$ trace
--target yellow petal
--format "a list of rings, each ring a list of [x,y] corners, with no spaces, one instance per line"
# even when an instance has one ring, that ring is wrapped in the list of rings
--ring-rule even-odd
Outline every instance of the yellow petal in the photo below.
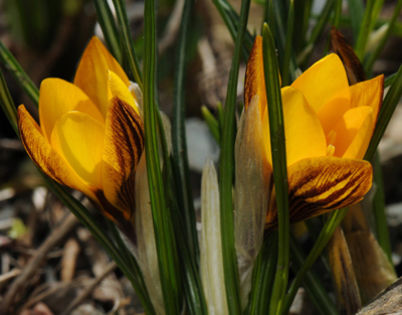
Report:
[[[114,72],[128,87],[130,83],[128,78],[124,71],[116,60],[108,51],[102,43],[97,37],[93,37],[86,48],[82,56],[75,76],[74,83],[82,89],[100,109],[103,114],[106,115],[108,104],[109,106],[107,89],[108,75],[109,70]]]
[[[133,213],[135,204],[134,201],[134,192],[135,170],[140,158],[144,145],[143,125],[140,116],[136,113],[132,107],[117,98],[114,98],[107,114],[106,119],[102,177],[104,194],[107,200],[130,217]]]
[[[335,156],[341,157],[362,159],[366,151],[372,135],[375,125],[372,108],[367,106],[362,106],[353,108],[346,112],[336,125],[334,129],[337,138],[333,144],[335,147]]]
[[[30,158],[41,168],[43,172],[56,181],[70,187],[81,191],[91,197],[93,197],[93,193],[89,189],[89,188],[59,154],[49,144],[43,135],[38,125],[22,104],[18,109],[18,122],[22,142]]]
[[[56,123],[51,136],[51,144],[60,155],[68,162],[72,169],[94,190],[101,187],[101,166],[103,147],[104,129],[104,125],[100,123],[88,115],[75,111],[71,111],[58,120]]]
[[[347,89],[341,90],[337,93],[329,100],[317,111],[317,115],[320,121],[323,128],[325,134],[327,134],[331,131],[338,120],[342,117],[345,112],[351,108],[351,104],[350,99],[351,99],[349,86]]]
[[[254,96],[257,95],[259,96],[260,108],[260,112],[262,117],[267,115],[266,112],[267,101],[266,96],[265,87],[264,68],[262,50],[262,36],[257,36],[254,43],[252,50],[249,57],[246,70],[244,92],[244,99],[245,109],[247,109],[249,104]]]
[[[130,90],[120,78],[118,75],[111,71],[109,71],[108,85],[108,89],[109,95],[108,94],[109,104],[115,98],[117,98],[128,104],[133,107],[135,111],[139,114],[139,110],[135,101],[135,99],[133,95]]]
[[[53,127],[57,120],[66,113],[72,110],[81,111],[91,116],[95,119],[102,121],[103,119],[101,114],[97,108],[84,92],[76,86],[64,80],[56,78],[49,78],[42,81],[40,88],[39,107],[39,113],[40,123],[43,133],[49,142]]]
[[[369,162],[361,160],[346,159],[333,157],[318,157],[299,161],[288,168],[290,218],[292,222],[296,222],[322,214],[331,210],[340,208],[357,203],[361,200],[371,187],[372,181],[372,168]],[[277,216],[275,207],[271,204],[267,216],[266,227],[271,227],[276,225]],[[274,203],[274,197],[272,197],[270,202]]]
[[[314,64],[295,80],[291,85],[302,92],[310,105],[316,112],[325,104],[337,93],[342,90],[344,90],[349,86],[347,76],[342,62],[336,54],[330,54]]]
[[[351,107],[370,106],[373,110],[373,116],[376,120],[382,102],[384,85],[384,75],[380,75],[372,79],[360,82],[351,86],[350,88],[351,96]]]
[[[316,114],[306,101],[301,92],[294,88],[290,87],[286,87],[282,89],[282,95],[284,119],[287,157],[287,164],[290,165],[300,160],[308,157],[325,156],[327,150],[326,139],[319,120]]]

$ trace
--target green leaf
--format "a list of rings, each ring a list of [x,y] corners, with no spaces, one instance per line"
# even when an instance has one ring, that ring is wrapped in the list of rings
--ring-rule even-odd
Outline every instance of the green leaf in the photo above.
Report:
[[[375,230],[376,236],[379,244],[393,266],[391,257],[392,253],[390,240],[389,235],[387,220],[385,212],[385,202],[384,187],[381,166],[378,151],[374,157],[373,165],[374,175],[375,191],[372,204],[373,206],[373,210]]]
[[[201,113],[212,135],[218,144],[220,143],[220,132],[219,123],[218,121],[209,110],[206,106],[202,106],[201,109]]]
[[[138,60],[135,52],[133,39],[132,38],[126,12],[125,4],[125,0],[112,0],[115,7],[120,34],[120,42],[122,46],[123,52],[129,67],[130,72],[136,82],[140,87],[143,91],[143,86],[142,77],[140,69]]]
[[[322,280],[311,270],[306,272],[303,282],[304,289],[305,288],[310,299],[316,307],[320,314],[333,315],[337,315],[338,313],[336,307],[331,299],[328,294],[327,290],[323,287]],[[291,263],[292,270],[296,273],[303,263],[305,259],[303,256],[302,252],[294,238],[291,238],[291,242],[292,264]]]
[[[213,2],[225,23],[232,37],[235,42],[238,35],[239,26],[240,22],[240,18],[229,2],[226,0],[213,0]],[[253,36],[246,30],[244,37],[244,47],[242,48],[242,52],[244,60],[247,60],[250,51],[253,45]]]
[[[366,73],[370,73],[372,72],[372,68],[375,62],[384,48],[386,43],[387,43],[389,38],[392,34],[394,29],[402,7],[402,0],[398,0],[397,5],[396,5],[392,16],[390,20],[387,24],[387,29],[385,33],[379,41],[379,42],[376,46],[374,52],[371,53],[368,57],[364,64],[366,72]]]
[[[278,215],[278,256],[275,277],[272,292],[269,310],[269,314],[280,314],[288,280],[289,258],[289,242],[290,232],[289,215],[288,192],[287,169],[284,124],[281,93],[279,81],[278,63],[275,51],[274,39],[267,23],[263,28],[263,54],[265,79],[268,108],[268,112],[273,170],[273,178],[276,194],[276,203]]]
[[[402,93],[402,66],[400,66],[395,78],[388,92],[383,101],[378,117],[375,129],[367,150],[364,159],[371,161],[376,151],[378,145],[392,116],[395,109],[401,97]]]
[[[186,51],[188,40],[189,21],[193,5],[193,0],[186,0],[183,11],[182,20],[180,28],[175,77],[173,117],[172,135],[173,155],[173,164],[175,172],[178,191],[177,194],[178,203],[184,217],[186,238],[188,241],[188,247],[191,251],[191,255],[195,260],[198,265],[199,255],[198,238],[196,228],[196,222],[191,189],[186,142],[185,125],[185,75]]]
[[[250,0],[243,0],[241,6],[240,21],[235,44],[235,48],[229,78],[226,101],[224,109],[223,125],[221,138],[220,175],[219,181],[221,216],[222,250],[227,300],[228,307],[230,315],[237,315],[241,313],[237,259],[234,244],[234,225],[232,195],[232,190],[234,170],[235,108],[236,109],[237,86],[240,60],[241,49],[246,31]]]
[[[247,308],[246,314],[267,314],[269,308],[270,298],[272,290],[272,286],[276,268],[277,256],[278,236],[277,231],[265,236],[263,245],[255,263],[253,271],[251,292],[250,293],[249,304]]]
[[[348,0],[348,14],[351,25],[352,26],[353,34],[355,41],[357,40],[364,14],[364,2],[361,0]]]
[[[319,234],[313,247],[304,261],[302,265],[298,271],[289,288],[285,298],[284,304],[282,310],[283,314],[287,313],[295,296],[297,291],[303,280],[306,273],[311,267],[318,257],[319,257],[331,238],[336,228],[341,222],[346,214],[348,208],[344,208],[331,212]]]
[[[284,53],[283,61],[281,71],[282,75],[283,85],[288,85],[290,82],[289,74],[291,66],[291,63],[290,63],[292,55],[293,47],[292,45],[293,43],[294,17],[294,0],[291,0],[290,3],[287,21],[287,25],[286,38]]]
[[[4,77],[2,72],[0,69],[0,104],[2,108],[4,113],[6,114],[7,118],[15,132],[18,136],[18,129],[17,112],[16,108],[12,99]]]
[[[151,204],[154,225],[155,237],[160,273],[161,283],[165,306],[166,314],[180,314],[181,304],[179,293],[179,288],[180,280],[178,272],[178,264],[177,250],[174,231],[172,222],[171,211],[168,207],[164,188],[166,184],[163,181],[160,165],[159,150],[158,146],[160,142],[158,127],[158,116],[159,114],[156,102],[157,98],[156,78],[157,70],[156,20],[155,0],[150,0],[145,2],[145,35],[144,86],[144,105],[145,147],[148,179]]]
[[[107,1],[101,0],[94,0],[96,10],[98,19],[100,25],[108,47],[113,55],[118,61],[121,65],[123,61],[121,49],[119,42],[119,37],[117,29],[113,15]]]
[[[17,61],[8,49],[4,45],[0,40],[0,61],[11,73],[27,94],[34,104],[38,104],[39,96],[39,92],[36,86],[25,72]]]

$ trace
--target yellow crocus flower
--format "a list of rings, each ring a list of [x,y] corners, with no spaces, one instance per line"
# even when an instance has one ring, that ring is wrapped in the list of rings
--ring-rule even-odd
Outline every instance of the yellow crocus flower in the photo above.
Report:
[[[22,104],[18,107],[19,128],[22,142],[31,159],[49,176],[56,181],[84,193],[98,205],[104,215],[121,225],[126,225],[132,218],[134,210],[134,192],[135,170],[144,146],[144,130],[139,108],[134,94],[129,91],[130,82],[123,69],[97,38],[93,37],[84,52],[72,83],[56,78],[47,78],[40,84],[39,105],[39,126]]]
[[[372,168],[369,162],[362,160],[372,135],[383,96],[383,75],[350,86],[341,59],[335,54],[329,54],[314,64],[295,80],[292,84],[281,89],[284,119],[287,159],[290,212],[291,221],[298,221],[359,202],[372,186]],[[263,143],[267,164],[272,168],[271,153],[262,51],[262,38],[257,36],[247,66],[245,86],[245,110],[256,102],[259,107],[260,119],[266,139]],[[276,225],[275,197],[271,197],[270,204],[266,219],[266,227]]]

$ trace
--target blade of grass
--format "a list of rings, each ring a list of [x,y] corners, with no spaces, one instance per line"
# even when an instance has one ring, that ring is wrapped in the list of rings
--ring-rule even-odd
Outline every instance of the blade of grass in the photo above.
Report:
[[[292,54],[293,33],[294,27],[294,0],[291,0],[290,2],[288,15],[287,22],[286,41],[285,45],[283,61],[282,66],[282,72],[281,70],[282,75],[283,85],[288,85],[290,82],[289,74],[290,68],[290,62]]]
[[[94,2],[98,19],[100,25],[108,47],[113,55],[118,61],[122,65],[122,54],[120,45],[118,40],[119,36],[113,15],[107,1],[101,0],[94,0]]]
[[[305,63],[311,55],[312,50],[320,36],[324,30],[326,25],[330,20],[329,18],[336,0],[328,0],[319,15],[319,17],[314,26],[312,30],[306,46],[303,51],[299,54],[298,59],[298,63],[301,64]]]
[[[178,194],[176,185],[165,185],[165,190],[169,206],[172,210],[172,220],[176,237],[179,256],[181,264],[180,269],[184,270],[182,279],[184,290],[184,294],[190,314],[199,315],[207,314],[207,310],[199,272],[196,258],[190,250],[188,239],[182,236],[187,232],[182,230],[185,226],[183,214],[179,211],[180,207],[177,198]],[[161,115],[158,115],[158,119],[159,127],[164,168],[163,169],[163,174],[164,182],[169,183],[174,183],[173,168],[173,158],[169,157],[167,145],[168,138],[167,140],[164,130]]]
[[[220,132],[218,120],[216,119],[206,106],[202,106],[201,109],[201,113],[212,135],[218,144],[220,143]]]
[[[321,314],[332,315],[337,315],[338,313],[336,307],[333,302],[330,298],[328,294],[326,289],[322,285],[322,283],[316,274],[309,270],[306,274],[303,280],[303,285],[307,292],[309,297]],[[292,263],[291,267],[296,274],[298,270],[302,265],[305,259],[302,252],[293,236],[290,243],[292,256]]]
[[[370,26],[372,25],[372,19],[373,11],[375,4],[375,0],[368,0],[366,4],[362,21],[360,27],[357,39],[355,45],[354,49],[356,54],[360,60],[363,63],[365,49],[371,30]]]
[[[393,83],[387,93],[384,100],[379,113],[376,126],[372,137],[365,155],[364,159],[371,161],[377,149],[377,147],[382,137],[402,94],[402,66],[400,66],[397,73]]]
[[[129,67],[130,72],[135,80],[143,91],[143,86],[142,77],[140,69],[138,60],[135,52],[133,40],[131,34],[127,16],[126,14],[125,1],[123,0],[112,0],[116,11],[117,19],[119,25],[120,37],[120,42],[122,46],[123,52]]]
[[[160,166],[159,152],[158,125],[158,109],[156,105],[157,95],[156,85],[157,71],[156,18],[155,0],[146,0],[144,12],[145,20],[145,38],[144,83],[144,106],[145,144],[147,168],[151,205],[154,224],[155,236],[160,272],[161,283],[165,306],[166,314],[180,314],[179,282],[180,284],[177,266],[177,250],[170,209],[168,208]]]
[[[237,260],[234,243],[234,225],[232,195],[232,190],[234,170],[234,160],[235,116],[237,89],[241,50],[243,43],[246,30],[250,0],[242,0],[239,27],[235,43],[235,48],[228,83],[226,101],[224,109],[224,113],[221,142],[220,171],[219,185],[220,193],[221,222],[222,250],[225,282],[228,308],[231,315],[237,315],[241,313],[239,288],[239,277],[238,273]]]
[[[35,85],[11,53],[0,40],[0,60],[7,70],[9,70],[16,80],[22,87],[29,97],[33,102],[33,103],[38,104],[39,97],[39,93],[37,88]]]
[[[392,263],[392,253],[387,221],[385,211],[385,200],[383,182],[382,171],[379,156],[377,151],[374,157],[373,166],[374,172],[375,192],[373,200],[373,211],[376,236],[379,244],[382,248],[387,256],[390,262]]]
[[[188,247],[197,266],[199,259],[199,253],[198,240],[196,228],[196,222],[191,190],[188,161],[186,140],[185,127],[185,77],[186,51],[188,39],[189,22],[194,0],[186,0],[184,5],[182,19],[179,34],[179,40],[177,52],[177,57],[175,77],[174,98],[172,134],[173,156],[173,164],[175,172],[178,191],[177,193],[178,203],[184,217],[186,238],[188,241]]]
[[[353,36],[356,42],[360,29],[364,14],[364,4],[363,0],[348,0],[348,14],[351,25],[353,32]]]
[[[388,27],[385,34],[383,36],[376,47],[374,52],[369,55],[367,60],[364,65],[365,67],[366,73],[370,73],[372,72],[372,68],[375,62],[384,48],[387,42],[393,31],[401,10],[402,6],[402,0],[398,0],[397,4],[395,8],[392,16],[389,22],[388,23]]]
[[[320,255],[332,236],[336,228],[341,222],[346,214],[347,208],[337,210],[333,211],[329,216],[322,229],[313,247],[304,261],[301,267],[298,271],[289,288],[285,298],[284,303],[282,310],[283,314],[287,313],[296,294],[297,290],[301,284],[307,271],[308,271],[316,260]]]
[[[295,15],[293,45],[295,49],[297,54],[298,54],[300,50],[304,47],[306,43],[307,33],[309,26],[310,17],[311,17],[312,0],[308,0],[298,1],[298,0],[294,2],[294,11]]]
[[[264,242],[262,248],[254,266],[252,280],[252,286],[250,294],[249,303],[246,314],[267,314],[269,307],[270,298],[272,290],[272,285],[276,267],[277,256],[278,236],[276,232],[274,232],[264,238]]]
[[[238,34],[240,19],[240,17],[227,0],[213,0],[214,5],[215,5],[231,35],[233,41],[236,41]],[[244,47],[242,48],[242,52],[244,60],[247,60],[250,51],[253,45],[253,36],[246,30],[244,37]]]
[[[263,51],[264,69],[268,109],[269,127],[270,127],[273,176],[276,194],[276,201],[278,221],[278,256],[275,277],[272,292],[269,310],[269,314],[280,314],[288,280],[289,262],[289,242],[290,232],[289,219],[288,196],[287,167],[283,112],[280,86],[279,82],[278,63],[275,51],[274,39],[267,23],[263,25]]]
[[[12,99],[7,85],[5,79],[1,70],[0,71],[0,104],[7,118],[15,132],[18,136],[17,112]]]
[[[342,0],[336,0],[335,2],[335,6],[333,20],[332,26],[336,28],[338,28],[341,20],[342,12]]]

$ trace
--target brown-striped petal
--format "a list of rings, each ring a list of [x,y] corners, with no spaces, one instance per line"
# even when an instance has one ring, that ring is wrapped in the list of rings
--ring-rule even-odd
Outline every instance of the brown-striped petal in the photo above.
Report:
[[[362,160],[348,159],[333,157],[318,157],[301,160],[292,165],[288,169],[289,195],[290,219],[293,223],[322,214],[331,210],[340,208],[357,203],[361,200],[371,187],[372,181],[372,168],[370,163]],[[277,217],[275,204],[275,198],[273,197],[267,214],[266,227],[271,227],[276,225]]]
[[[106,198],[112,205],[121,210],[127,220],[131,217],[135,208],[134,197],[135,170],[143,150],[144,144],[143,124],[140,117],[131,106],[116,97],[112,101],[106,116],[105,137],[104,141],[103,164],[102,176],[103,186],[103,191]]]

